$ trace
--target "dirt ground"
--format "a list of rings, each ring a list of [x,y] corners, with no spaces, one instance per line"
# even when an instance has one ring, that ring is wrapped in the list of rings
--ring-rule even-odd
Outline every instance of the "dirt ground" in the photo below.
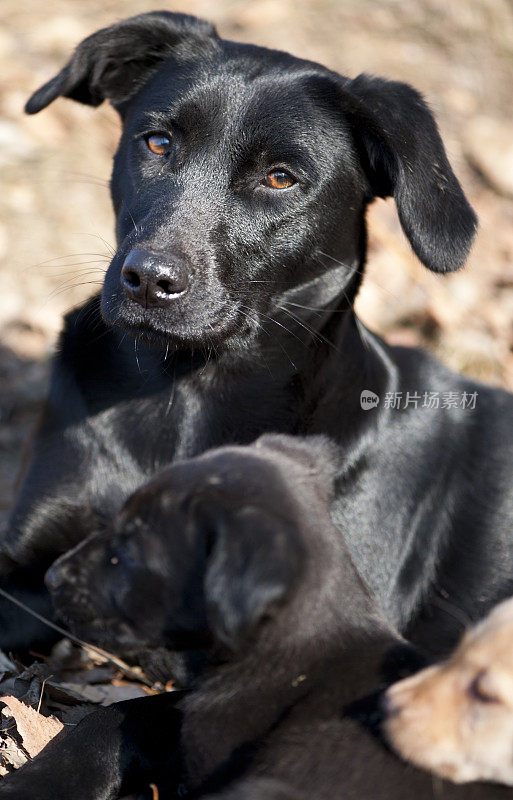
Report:
[[[74,45],[95,29],[126,16],[162,6],[211,18],[224,36],[280,48],[324,63],[350,76],[366,71],[409,81],[424,93],[435,111],[454,167],[481,219],[480,234],[465,272],[447,277],[430,275],[415,260],[401,232],[393,203],[378,201],[372,209],[368,274],[357,305],[364,322],[396,342],[426,344],[454,368],[513,389],[513,119],[511,115],[513,80],[513,5],[507,0],[184,0],[179,4],[143,0],[23,0],[2,0],[0,11],[0,339],[0,524],[5,522],[22,453],[22,444],[44,397],[49,360],[63,313],[99,286],[114,243],[108,192],[110,165],[119,130],[115,113],[105,105],[96,111],[63,100],[32,119],[22,114],[23,103],[31,92],[60,69]]]

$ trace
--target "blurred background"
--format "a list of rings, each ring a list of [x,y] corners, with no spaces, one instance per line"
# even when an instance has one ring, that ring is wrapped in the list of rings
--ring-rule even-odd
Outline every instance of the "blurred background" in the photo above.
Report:
[[[480,218],[479,236],[465,271],[446,277],[431,275],[417,262],[401,232],[393,202],[377,200],[370,213],[370,243],[367,275],[357,306],[363,321],[395,343],[426,345],[451,367],[513,390],[513,3],[509,0],[183,0],[178,4],[164,0],[1,0],[0,15],[0,525],[6,518],[26,436],[44,399],[49,362],[63,313],[99,287],[115,241],[107,185],[119,131],[117,115],[106,105],[94,110],[63,99],[33,118],[21,113],[27,96],[61,68],[75,45],[91,32],[124,17],[160,7],[204,16],[215,22],[223,36],[282,49],[321,62],[350,77],[364,71],[410,82],[426,96],[437,116],[452,164]]]

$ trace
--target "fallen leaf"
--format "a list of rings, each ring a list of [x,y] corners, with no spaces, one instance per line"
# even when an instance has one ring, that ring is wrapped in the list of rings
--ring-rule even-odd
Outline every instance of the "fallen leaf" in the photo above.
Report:
[[[63,725],[55,717],[46,717],[40,714],[33,708],[24,704],[14,697],[0,697],[0,703],[7,707],[8,714],[12,719],[12,728],[8,727],[0,732],[3,739],[14,739],[14,731],[20,738],[23,749],[30,758],[34,757],[63,729]],[[6,716],[5,711],[2,716]]]

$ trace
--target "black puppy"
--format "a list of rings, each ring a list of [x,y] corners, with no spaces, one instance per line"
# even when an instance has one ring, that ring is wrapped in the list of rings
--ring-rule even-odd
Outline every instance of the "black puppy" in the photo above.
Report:
[[[41,756],[6,780],[0,791],[1,800],[107,800],[157,784],[162,800],[181,796],[297,800],[302,798],[358,800],[433,800],[433,777],[401,762],[382,745],[374,728],[380,685],[419,666],[419,657],[398,636],[373,603],[353,565],[344,540],[326,512],[336,470],[326,457],[327,442],[313,440],[306,445],[288,437],[264,437],[250,447],[225,448],[167,468],[130,498],[108,531],[94,536],[57,561],[49,575],[57,607],[83,637],[124,647],[143,642],[149,645],[164,641],[170,648],[203,648],[204,660],[188,693],[173,693],[119,704],[91,715],[63,740],[47,747]],[[455,786],[440,781],[440,796],[449,800],[491,800],[513,796],[510,790],[481,785]]]
[[[403,228],[421,262],[434,271],[446,272],[463,265],[474,236],[476,220],[448,163],[433,117],[420,96],[409,86],[363,75],[351,80],[287,54],[222,40],[208,23],[182,15],[157,12],[122,21],[85,39],[62,71],[32,96],[26,110],[34,114],[62,95],[95,106],[108,98],[121,115],[124,129],[115,159],[111,187],[117,219],[118,250],[107,272],[102,294],[68,317],[55,361],[48,403],[0,556],[4,583],[49,614],[41,576],[54,559],[113,518],[127,496],[164,465],[227,443],[246,444],[265,432],[324,434],[337,450],[337,486],[331,509],[337,526],[346,531],[353,559],[393,623],[439,652],[455,638],[462,613],[474,618],[512,590],[513,456],[513,397],[457,377],[420,351],[389,347],[361,326],[352,309],[366,257],[365,210],[374,197],[394,196]],[[9,606],[2,609],[0,644],[13,648],[44,636]],[[453,393],[447,408],[425,408],[429,393]],[[400,410],[387,407],[385,393],[400,393],[409,406]],[[361,399],[364,389],[378,394],[382,402],[369,411]],[[475,410],[460,407],[473,392],[478,392]]]

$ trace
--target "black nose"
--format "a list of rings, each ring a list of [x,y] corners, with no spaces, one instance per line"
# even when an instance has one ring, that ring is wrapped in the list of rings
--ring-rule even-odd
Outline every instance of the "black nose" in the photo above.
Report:
[[[73,586],[77,583],[78,573],[76,562],[69,559],[68,555],[65,555],[56,560],[46,572],[44,580],[46,585],[50,592],[55,594],[64,587],[68,587]]]
[[[127,255],[122,268],[120,280],[125,295],[146,308],[151,307],[164,307],[186,292],[189,282],[188,268],[180,261],[167,261],[160,255],[141,248],[135,248]]]

